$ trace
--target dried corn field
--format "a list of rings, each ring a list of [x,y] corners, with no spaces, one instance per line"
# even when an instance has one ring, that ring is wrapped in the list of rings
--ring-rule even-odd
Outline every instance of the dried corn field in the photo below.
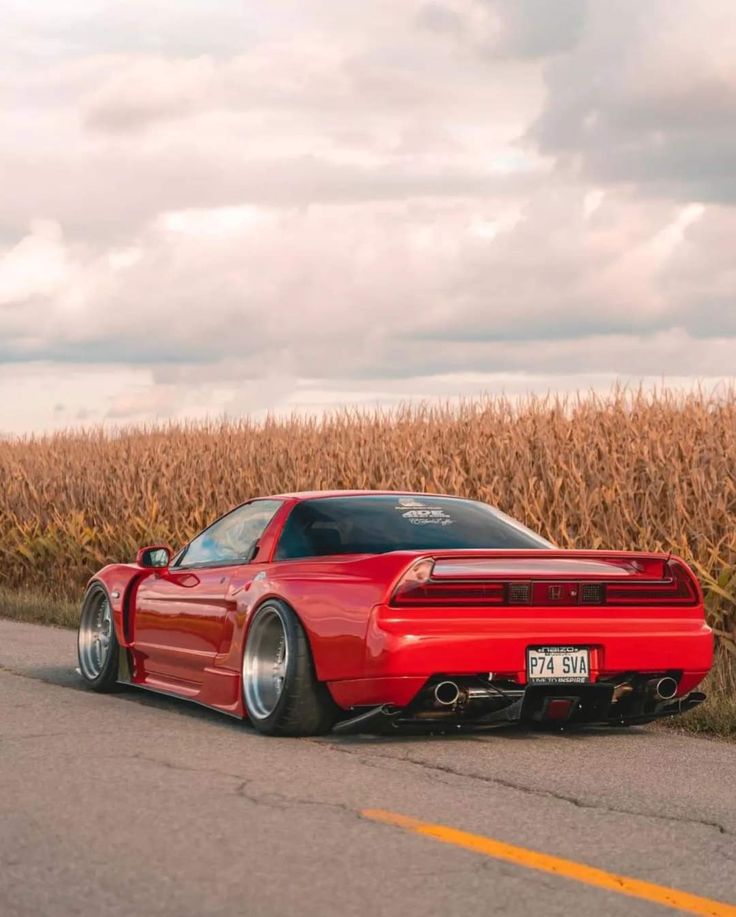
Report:
[[[153,430],[71,433],[40,438],[0,441],[0,587],[40,589],[59,598],[78,596],[91,571],[110,560],[130,560],[140,544],[165,541],[177,546],[226,508],[257,494],[320,488],[394,488],[458,494],[494,503],[562,546],[673,550],[694,564],[707,591],[710,618],[724,646],[733,648],[736,632],[736,393],[678,395],[617,392],[606,398],[534,399],[516,403],[496,398],[457,406],[405,408],[389,413],[341,413],[325,417],[199,425],[174,425]]]

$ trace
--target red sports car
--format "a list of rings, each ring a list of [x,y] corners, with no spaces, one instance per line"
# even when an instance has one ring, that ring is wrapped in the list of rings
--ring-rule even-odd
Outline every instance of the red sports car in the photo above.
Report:
[[[91,578],[83,601],[78,640],[80,671],[92,689],[109,692],[121,682],[188,699],[250,721],[259,731],[274,735],[303,735],[388,727],[479,728],[524,721],[561,726],[584,723],[626,725],[683,712],[704,699],[694,690],[712,665],[713,637],[705,621],[701,587],[684,561],[669,555],[638,552],[560,550],[491,506],[455,497],[408,493],[343,491],[288,494],[252,500],[225,514],[173,555],[167,546],[140,549],[135,563],[109,565]]]

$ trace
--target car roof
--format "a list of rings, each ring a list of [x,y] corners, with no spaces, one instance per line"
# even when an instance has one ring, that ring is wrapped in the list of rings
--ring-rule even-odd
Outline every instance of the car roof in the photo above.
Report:
[[[321,490],[284,493],[273,495],[260,499],[286,499],[300,502],[315,499],[337,497],[378,496],[417,496],[428,497],[453,496],[442,494],[431,494],[406,490],[367,490]],[[455,499],[463,499],[456,496]]]

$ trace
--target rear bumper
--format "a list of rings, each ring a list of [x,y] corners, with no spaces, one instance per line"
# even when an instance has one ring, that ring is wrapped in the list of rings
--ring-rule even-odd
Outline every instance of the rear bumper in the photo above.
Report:
[[[466,705],[441,709],[432,704],[432,686],[426,687],[411,704],[404,708],[381,705],[365,709],[355,716],[338,724],[334,729],[341,733],[419,728],[435,731],[494,728],[520,723],[545,725],[563,729],[578,725],[621,726],[640,724],[684,713],[700,704],[706,696],[696,691],[675,699],[659,699],[647,691],[643,681],[634,679],[635,688],[623,696],[618,696],[613,683],[607,682],[579,685],[533,685],[505,694],[489,695]]]
[[[386,704],[405,708],[418,694],[430,678],[442,676],[493,674],[494,679],[510,679],[522,687],[526,685],[526,656],[528,647],[547,645],[581,646],[590,648],[591,682],[606,680],[620,673],[678,672],[680,698],[697,686],[712,666],[713,638],[711,629],[706,625],[702,606],[687,608],[557,608],[545,611],[536,609],[436,608],[397,609],[382,604],[373,609],[366,638],[366,658],[362,677],[328,683],[334,700],[341,708]]]

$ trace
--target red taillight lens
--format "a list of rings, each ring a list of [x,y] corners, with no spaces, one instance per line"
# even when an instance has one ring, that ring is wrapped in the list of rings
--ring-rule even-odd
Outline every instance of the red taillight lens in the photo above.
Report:
[[[619,580],[601,581],[569,581],[565,579],[522,580],[434,577],[435,560],[425,557],[413,564],[400,580],[391,598],[391,605],[410,606],[559,606],[679,606],[696,605],[700,600],[697,582],[691,572],[681,561],[674,559],[664,562],[659,558],[637,563],[636,574]]]
[[[448,605],[504,605],[505,597],[504,583],[499,582],[480,582],[431,580],[434,560],[424,559],[412,566],[400,581],[393,594],[390,604],[407,606]]]
[[[664,564],[663,579],[654,581],[626,582],[609,583],[606,587],[606,604],[611,605],[693,605],[698,603],[698,593],[697,586],[691,573],[683,564],[675,560],[671,560]]]
[[[429,606],[433,605],[454,606],[469,605],[473,606],[486,605],[504,605],[504,589],[502,584],[462,584],[438,583],[434,582],[408,589],[404,588],[399,592],[394,593],[391,604],[398,605],[412,605]]]

